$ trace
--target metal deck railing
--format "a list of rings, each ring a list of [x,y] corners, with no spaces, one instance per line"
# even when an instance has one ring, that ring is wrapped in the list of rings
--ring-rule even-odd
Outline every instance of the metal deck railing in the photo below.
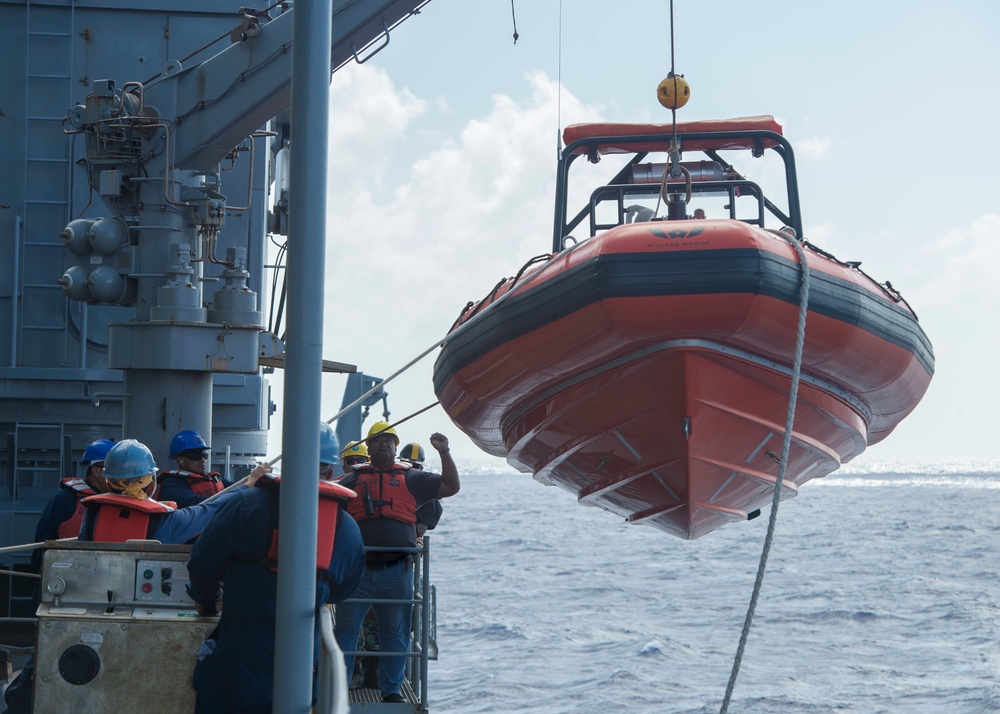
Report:
[[[428,712],[428,698],[427,689],[429,660],[437,658],[436,627],[436,590],[430,583],[429,570],[430,537],[425,535],[422,547],[408,548],[370,547],[365,550],[372,552],[392,552],[411,553],[414,557],[414,596],[412,600],[376,599],[350,599],[345,602],[358,603],[390,603],[411,605],[414,609],[409,653],[388,653],[354,650],[341,653],[357,657],[372,657],[403,656],[407,658],[406,677],[402,691],[405,702],[394,704],[382,703],[377,689],[361,689],[349,691],[349,696],[353,711],[373,712],[377,710]],[[348,681],[353,673],[347,673]]]

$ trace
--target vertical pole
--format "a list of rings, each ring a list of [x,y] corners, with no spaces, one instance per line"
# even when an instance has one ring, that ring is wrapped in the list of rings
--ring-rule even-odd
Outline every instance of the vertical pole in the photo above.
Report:
[[[274,710],[275,714],[307,714],[311,704],[318,491],[318,470],[322,344],[328,138],[332,0],[297,3],[294,9],[292,53],[292,114],[288,272],[288,312],[283,433],[283,472],[279,518],[281,524],[276,628]]]
[[[23,291],[20,269],[20,256],[22,236],[22,219],[11,210],[13,229],[13,237],[11,275],[12,286],[11,293],[10,328],[10,344],[9,367],[17,367],[18,351],[21,340],[19,321],[19,305]],[[86,333],[84,333],[84,343]]]

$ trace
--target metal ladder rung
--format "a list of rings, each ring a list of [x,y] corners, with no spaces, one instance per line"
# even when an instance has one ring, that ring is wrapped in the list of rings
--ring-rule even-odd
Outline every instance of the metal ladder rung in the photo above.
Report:
[[[28,67],[23,97],[25,104],[25,141],[24,150],[26,179],[33,172],[62,176],[64,186],[70,186],[70,172],[73,167],[67,151],[52,152],[57,156],[28,155],[31,140],[38,141],[40,146],[51,143],[53,134],[66,119],[65,115],[28,115],[28,106],[47,111],[58,108],[47,103],[36,104],[37,100],[62,96],[71,97],[73,84],[73,49],[76,39],[72,18],[61,14],[57,22],[43,15],[31,15],[31,0],[27,0],[28,8],[25,31],[29,64],[35,55],[55,60],[54,64],[36,64]],[[48,342],[58,338],[44,336],[41,332],[56,335],[66,332],[68,324],[26,324],[32,317],[23,305],[32,298],[51,300],[55,290],[62,290],[61,286],[53,282],[49,284],[21,283],[22,293],[13,318],[16,328],[26,336],[35,333],[34,341]],[[24,197],[24,208],[33,210],[35,214],[68,215],[72,200],[70,191],[49,191],[44,184],[34,187],[28,183]],[[27,221],[21,238],[25,249],[37,250],[41,248],[66,251],[61,240],[56,243],[40,241]],[[62,425],[32,426],[18,424],[18,431],[36,433],[35,429],[51,429],[56,443],[56,452],[62,460],[63,430]],[[34,468],[29,471],[35,474],[61,473],[63,466],[61,462],[57,468]],[[51,29],[57,25],[67,26],[67,30]],[[46,291],[49,295],[36,295],[32,292]],[[64,72],[55,71],[61,66],[65,68]],[[16,466],[13,474],[19,475]],[[36,240],[26,240],[32,235]],[[40,314],[41,319],[51,319]],[[75,3],[70,3],[71,12]]]

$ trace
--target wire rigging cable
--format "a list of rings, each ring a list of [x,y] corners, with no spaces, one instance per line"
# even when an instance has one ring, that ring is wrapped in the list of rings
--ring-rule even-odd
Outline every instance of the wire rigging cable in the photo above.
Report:
[[[562,144],[561,121],[562,73],[561,75],[562,63],[562,47],[563,25],[563,7],[562,0],[560,0],[559,5],[558,27],[557,34],[557,153],[556,155],[557,161],[561,158]]]

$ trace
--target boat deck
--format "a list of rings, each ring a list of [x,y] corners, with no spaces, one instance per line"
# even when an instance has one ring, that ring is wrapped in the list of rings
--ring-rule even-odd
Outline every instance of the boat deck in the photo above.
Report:
[[[408,681],[403,682],[402,693],[405,699],[404,703],[383,703],[378,688],[365,688],[349,690],[349,698],[352,714],[363,712],[376,714],[380,712],[390,713],[427,711],[420,708],[419,700]]]

